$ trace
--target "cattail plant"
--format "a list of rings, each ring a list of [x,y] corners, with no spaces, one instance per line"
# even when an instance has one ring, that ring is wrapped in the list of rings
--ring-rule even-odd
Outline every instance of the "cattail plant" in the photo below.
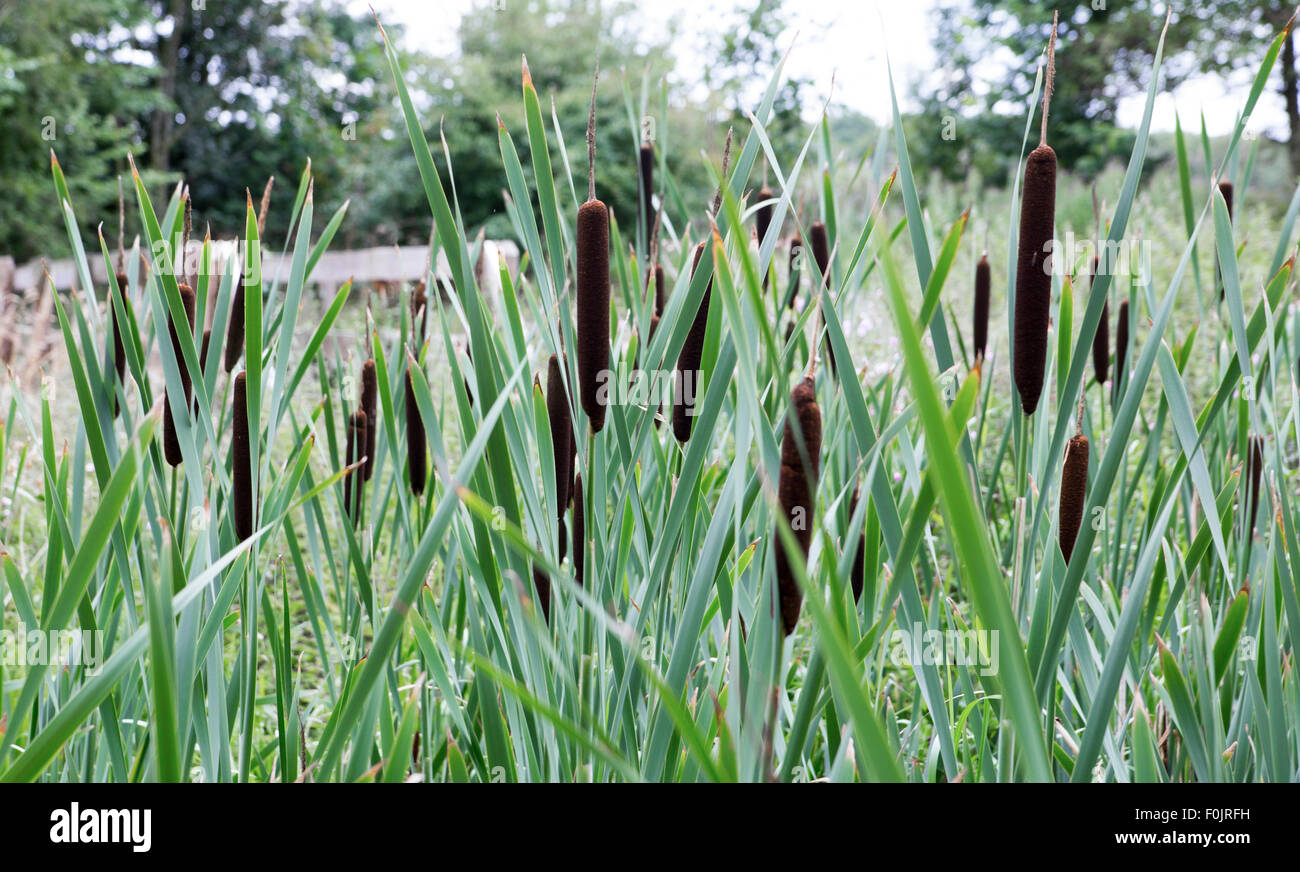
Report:
[[[593,86],[587,132],[589,166],[588,200],[578,209],[576,231],[576,335],[580,401],[590,421],[591,431],[597,433],[604,427],[606,409],[598,399],[598,388],[609,369],[610,287],[609,214],[606,205],[596,197],[594,171],[596,86],[599,70],[597,65]]]
[[[548,361],[546,403],[552,439],[554,474],[557,493],[557,519],[560,560],[565,556],[565,537],[564,512],[569,500],[569,489],[572,475],[573,447],[572,419],[560,361],[557,355],[551,354]]]
[[[1098,385],[1103,385],[1109,376],[1109,349],[1108,300],[1103,303],[1100,320],[1093,341],[1092,353],[1095,379]],[[1095,287],[1097,274],[1099,267],[1099,255],[1093,254],[1089,279],[1091,288]]]
[[[232,298],[231,310],[227,330],[227,337],[224,355],[224,370],[229,373],[233,371],[243,353],[245,337],[245,297],[244,278],[242,269],[238,275]]]
[[[362,480],[369,481],[373,473],[376,441],[378,426],[377,405],[378,387],[375,361],[371,357],[362,364],[359,400],[359,407],[365,413],[366,431],[366,441],[364,445],[365,461]]]
[[[537,598],[537,602],[542,612],[544,619],[549,623],[549,618],[551,594],[551,582],[549,576],[538,566],[534,565],[532,571]]]
[[[864,585],[865,575],[865,552],[866,538],[865,529],[859,535],[851,570],[851,581],[855,602],[860,601]],[[860,487],[856,485],[848,508],[851,518],[856,512],[860,496]]]
[[[170,397],[165,395],[164,400],[164,453],[167,463],[174,467],[180,465],[183,460],[177,429]],[[182,355],[179,326],[169,314],[169,335],[179,370],[185,402],[181,408],[188,410],[192,396],[192,379],[187,365]],[[196,301],[194,291],[188,284],[180,283],[178,287],[187,324],[186,328],[192,337],[194,325]]]
[[[985,359],[987,351],[987,343],[990,303],[991,272],[986,252],[976,264],[974,290],[973,343],[974,357],[977,363]]]
[[[585,511],[583,497],[582,477],[580,473],[576,473],[573,480],[572,492],[573,512],[573,563],[576,583],[581,586],[584,582],[586,546],[585,541]]]
[[[1068,566],[1084,514],[1089,455],[1089,441],[1082,433],[1078,433],[1069,440],[1062,468],[1059,510],[1059,546]]]
[[[415,335],[417,348],[423,344],[425,339],[427,327],[427,314],[428,301],[426,291],[426,283],[422,280],[415,286],[410,299],[410,315],[412,330]]]
[[[1262,436],[1255,435],[1249,438],[1249,455],[1247,463],[1247,475],[1249,483],[1248,497],[1250,504],[1249,523],[1248,532],[1252,535],[1256,528],[1257,513],[1259,508],[1261,481],[1262,477],[1264,440]]]
[[[255,526],[251,452],[251,431],[248,413],[247,400],[246,373],[242,371],[235,376],[233,389],[232,412],[232,494],[234,527],[237,540],[242,541],[251,536]]]
[[[814,500],[819,473],[819,461],[822,437],[822,418],[816,399],[814,380],[810,372],[793,390],[790,397],[790,409],[784,427],[778,490],[781,509],[805,559],[811,543]],[[797,626],[802,600],[802,593],[791,568],[786,550],[778,529],[774,536],[776,544],[775,566],[784,634],[789,635]]]
[[[654,159],[654,150],[652,144],[647,140],[642,143],[639,150],[639,160],[642,213],[644,231],[648,241],[655,220],[653,203]]]
[[[787,292],[786,306],[791,309],[795,308],[795,303],[800,285],[800,272],[802,260],[803,244],[800,234],[796,231],[789,240],[788,251],[788,262],[789,288]]]
[[[1029,155],[1026,162],[1020,220],[1014,320],[1013,372],[1024,413],[1029,416],[1036,410],[1041,396],[1046,359],[1051,298],[1051,253],[1053,245],[1057,160],[1055,152],[1047,143],[1047,122],[1055,69],[1056,14],[1049,43],[1044,91],[1040,143]]]
[[[1233,200],[1234,190],[1232,182],[1227,180],[1223,180],[1218,183],[1218,188],[1225,201],[1229,222],[1233,219]],[[1216,280],[1220,300],[1224,299],[1225,291],[1219,259],[1216,252],[1215,262]]]
[[[364,459],[367,439],[368,421],[365,411],[359,408],[349,417],[345,446],[345,463],[350,467]],[[354,527],[360,523],[362,504],[362,495],[364,480],[362,466],[348,471],[344,479],[345,508]]]
[[[123,326],[119,321],[116,310],[111,301],[109,309],[111,320],[115,374],[117,384],[125,386],[126,360]],[[116,274],[117,293],[124,312],[127,307],[127,276],[119,270]],[[119,409],[116,390],[114,391],[112,406],[114,417],[119,413]]]
[[[819,221],[813,223],[810,229],[811,246],[815,261],[821,278],[820,290],[823,295],[830,287],[830,247],[826,225]],[[826,343],[827,357],[833,376],[837,370],[833,348],[828,337]],[[830,305],[823,300],[823,305]]]
[[[211,328],[206,328],[203,333],[199,358],[200,370],[203,374],[206,374],[207,361],[211,340]]]
[[[695,395],[699,388],[699,379],[712,285],[711,275],[678,359],[673,414],[673,430],[675,438],[681,443],[687,443],[692,430],[695,402],[699,399]],[[692,280],[704,253],[706,242],[700,242],[695,250],[691,270]]]
[[[1123,300],[1120,305],[1116,333],[1115,365],[1112,388],[1112,405],[1116,404],[1120,396],[1120,387],[1126,371],[1126,359],[1129,341],[1129,300]]]
[[[408,481],[411,492],[418,497],[423,494],[427,477],[427,467],[426,436],[422,416],[415,395],[412,367],[415,362],[410,359],[405,378],[405,409],[408,468]]]
[[[774,193],[765,183],[759,190],[757,197],[760,204],[757,208],[755,214],[755,219],[758,241],[761,246],[770,227],[774,209],[770,201],[774,198]],[[768,271],[765,271],[762,278],[763,288],[768,287]]]

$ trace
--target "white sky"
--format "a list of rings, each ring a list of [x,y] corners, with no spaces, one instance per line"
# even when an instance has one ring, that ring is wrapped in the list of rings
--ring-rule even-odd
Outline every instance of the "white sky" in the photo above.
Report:
[[[937,63],[930,39],[930,22],[936,0],[786,0],[794,25],[781,45],[785,49],[798,31],[798,38],[788,64],[789,72],[812,80],[814,94],[823,99],[834,85],[833,102],[850,106],[880,122],[887,122],[891,113],[885,54],[888,46],[901,106],[907,112],[911,85],[928,74]],[[1176,109],[1182,115],[1184,127],[1198,128],[1202,109],[1211,136],[1230,132],[1248,92],[1254,71],[1244,70],[1229,79],[1202,76],[1185,82],[1174,94],[1158,94],[1152,129],[1171,132]],[[453,52],[456,47],[455,31],[461,16],[477,4],[469,0],[373,0],[382,20],[398,20],[407,26],[407,38],[434,52]],[[666,21],[676,21],[685,32],[677,42],[684,69],[701,51],[705,34],[691,29],[691,22],[726,21],[735,10],[752,4],[742,0],[638,0],[643,30],[650,37],[667,34]],[[1259,102],[1250,128],[1285,140],[1287,127],[1283,102],[1272,83]],[[1141,120],[1144,96],[1123,99],[1119,108],[1119,123],[1134,128]],[[496,0],[509,6],[514,0]]]

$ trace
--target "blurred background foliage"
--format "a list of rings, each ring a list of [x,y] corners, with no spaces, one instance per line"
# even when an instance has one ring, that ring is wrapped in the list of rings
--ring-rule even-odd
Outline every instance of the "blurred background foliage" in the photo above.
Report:
[[[66,254],[62,234],[50,234],[49,150],[68,168],[77,208],[90,235],[99,221],[114,235],[118,180],[130,152],[159,196],[183,176],[194,195],[196,232],[207,225],[218,238],[239,232],[246,188],[256,200],[271,174],[287,189],[311,158],[320,210],[352,201],[337,247],[421,243],[428,239],[429,217],[374,23],[364,5],[330,0],[0,0],[0,173],[7,201],[0,213],[0,252],[19,259]],[[602,66],[599,192],[627,227],[635,224],[637,135],[629,118],[627,96],[639,113],[643,80],[648,83],[648,104],[688,215],[672,215],[679,222],[701,215],[712,193],[705,160],[717,161],[728,124],[745,129],[745,114],[800,25],[794,0],[742,0],[732,15],[673,24],[704,32],[705,52],[683,60],[669,33],[658,42],[636,28],[637,5],[629,0],[514,0],[504,15],[488,0],[457,23],[454,52],[434,53],[387,18],[440,169],[445,170],[439,132],[454,156],[456,194],[470,233],[505,234],[497,115],[526,155],[519,96],[522,57],[526,54],[546,112],[553,106],[576,175],[586,168],[583,141],[595,54]],[[1015,0],[939,0],[932,12],[938,67],[921,81],[901,82],[909,97],[905,120],[918,180],[970,188],[1007,186],[1023,133],[1025,95],[1030,92],[1054,7],[1063,13],[1052,141],[1068,171],[1088,182],[1131,147],[1132,134],[1117,124],[1116,104],[1139,88],[1161,25],[1163,5],[1150,0],[1048,4]],[[1281,0],[1229,2],[1190,1],[1180,4],[1169,37],[1168,86],[1196,73],[1221,73],[1258,64],[1266,39],[1292,12]],[[826,97],[795,76],[781,84],[770,134],[782,161],[792,161]],[[1294,178],[1300,170],[1294,43],[1287,42],[1274,79],[1287,109],[1289,131],[1267,131],[1281,143],[1261,159]],[[832,100],[829,108],[835,147],[858,157],[878,143],[877,122]],[[292,197],[273,197],[267,228],[286,226]],[[1170,150],[1153,140],[1154,163]]]

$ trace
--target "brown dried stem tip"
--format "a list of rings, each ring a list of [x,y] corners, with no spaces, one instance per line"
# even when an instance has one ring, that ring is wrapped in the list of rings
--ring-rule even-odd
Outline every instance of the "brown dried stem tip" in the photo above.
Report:
[[[367,417],[364,410],[357,409],[349,418],[347,430],[345,450],[345,465],[351,466],[364,459],[367,436]],[[354,528],[360,523],[362,506],[363,470],[359,467],[345,473],[344,484],[345,507]]]
[[[408,481],[411,492],[417,497],[423,494],[427,477],[427,440],[422,417],[415,395],[412,371],[408,365],[405,380],[405,410],[408,460]]]
[[[170,398],[165,391],[164,432],[164,453],[167,463],[173,466],[179,466],[183,459],[178,437],[177,427]],[[174,354],[178,365],[185,401],[181,409],[188,411],[192,397],[192,384],[191,375],[182,353],[179,331],[176,322],[169,314],[169,332]],[[188,284],[182,283],[178,287],[183,308],[187,321],[187,327],[192,338],[195,319],[195,295],[193,290]]]
[[[410,315],[412,331],[417,338],[416,347],[422,345],[425,339],[427,324],[427,312],[428,302],[425,283],[422,279],[414,288],[410,301]]]
[[[1059,510],[1059,544],[1067,565],[1070,561],[1084,513],[1089,455],[1089,442],[1086,436],[1079,434],[1072,437],[1068,444],[1062,470]]]
[[[782,512],[800,547],[803,557],[807,557],[811,541],[815,493],[819,474],[819,460],[822,437],[822,418],[816,399],[814,380],[806,376],[794,389],[790,398],[791,408],[785,423],[781,452],[781,463],[778,492]],[[802,600],[802,592],[790,566],[788,555],[778,529],[774,534],[776,547],[775,564],[784,634],[789,635],[797,626]]]
[[[232,480],[234,527],[237,540],[243,541],[253,534],[255,523],[253,496],[254,492],[250,445],[251,433],[249,422],[247,404],[246,373],[241,371],[234,378],[232,416],[233,425],[232,444]]]
[[[693,320],[678,360],[673,409],[673,432],[678,441],[684,444],[690,439],[694,417],[694,410],[698,397],[703,346],[707,327],[712,281],[710,276],[701,302]],[[694,253],[691,270],[692,282],[705,250],[706,243],[700,242]]]
[[[987,341],[990,305],[991,272],[986,252],[976,264],[974,287],[973,335],[973,346],[974,358],[977,365],[985,359],[987,352]]]
[[[376,440],[378,427],[377,404],[378,386],[375,362],[372,357],[362,364],[359,403],[361,410],[365,412],[367,425],[366,440],[364,447],[366,460],[363,469],[363,481],[369,481],[373,473],[376,450]]]

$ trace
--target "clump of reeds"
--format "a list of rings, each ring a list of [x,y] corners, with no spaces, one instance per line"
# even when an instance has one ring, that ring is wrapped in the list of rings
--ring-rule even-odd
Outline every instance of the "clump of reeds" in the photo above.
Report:
[[[165,392],[164,403],[164,453],[167,463],[173,466],[181,465],[183,459],[170,397]],[[173,350],[179,369],[185,403],[180,407],[188,412],[192,398],[192,383],[191,374],[182,353],[179,326],[169,313],[169,333]],[[195,293],[188,284],[180,283],[178,287],[185,316],[187,320],[186,326],[192,338],[195,318]]]
[[[1068,566],[1084,514],[1089,456],[1089,440],[1079,432],[1069,440],[1062,468],[1059,510],[1059,545]]]
[[[1107,300],[1103,304],[1100,320],[1093,341],[1092,353],[1095,379],[1098,385],[1103,385],[1109,376],[1109,317]],[[1090,283],[1090,288],[1095,287],[1099,262],[1099,255],[1094,254],[1092,259],[1089,279]]]
[[[359,402],[359,406],[366,416],[366,441],[364,445],[365,459],[363,470],[363,481],[369,481],[373,473],[378,422],[377,409],[378,387],[375,361],[371,357],[362,364]]]
[[[974,358],[978,363],[986,357],[990,304],[991,272],[986,252],[976,264],[974,290],[973,341]]]
[[[368,420],[364,410],[358,409],[351,414],[348,423],[345,446],[345,464],[350,467],[362,461],[365,457],[365,448],[367,440]],[[364,480],[363,467],[348,470],[344,478],[345,508],[354,527],[360,523]]]
[[[1112,404],[1117,403],[1120,395],[1120,386],[1126,370],[1126,359],[1129,341],[1129,300],[1122,300],[1119,309],[1116,336],[1115,364],[1112,387]]]
[[[595,101],[599,70],[597,65],[593,86],[587,133],[589,166],[588,199],[578,210],[576,229],[576,334],[580,400],[593,432],[599,432],[604,427],[606,408],[598,399],[599,388],[609,369],[610,290],[609,214],[605,203],[596,198],[594,167],[595,153]]]
[[[1024,414],[1030,415],[1036,410],[1041,396],[1046,358],[1051,299],[1051,253],[1053,244],[1057,162],[1056,153],[1047,143],[1047,122],[1055,69],[1056,15],[1049,43],[1044,94],[1040,143],[1029,155],[1026,162],[1020,219],[1014,324],[1013,371]]]
[[[423,494],[427,477],[427,440],[421,412],[416,399],[412,368],[415,364],[413,359],[409,359],[405,380],[405,409],[408,464],[408,481],[411,492],[417,497]]]
[[[1256,528],[1257,513],[1259,508],[1261,481],[1262,477],[1264,440],[1262,436],[1255,435],[1249,438],[1249,454],[1247,464],[1247,476],[1249,484],[1248,498],[1250,503],[1249,524],[1248,530],[1252,535]]]
[[[790,409],[784,426],[778,491],[781,510],[805,559],[811,542],[815,493],[819,474],[819,461],[822,437],[822,418],[816,399],[814,378],[809,374],[795,387],[790,396]],[[802,600],[802,593],[790,565],[786,549],[778,529],[774,535],[776,543],[775,565],[784,634],[789,635],[797,626]]]
[[[232,409],[232,494],[234,527],[237,540],[242,541],[252,535],[255,523],[253,475],[251,465],[251,432],[247,404],[246,372],[241,371],[234,378]]]

